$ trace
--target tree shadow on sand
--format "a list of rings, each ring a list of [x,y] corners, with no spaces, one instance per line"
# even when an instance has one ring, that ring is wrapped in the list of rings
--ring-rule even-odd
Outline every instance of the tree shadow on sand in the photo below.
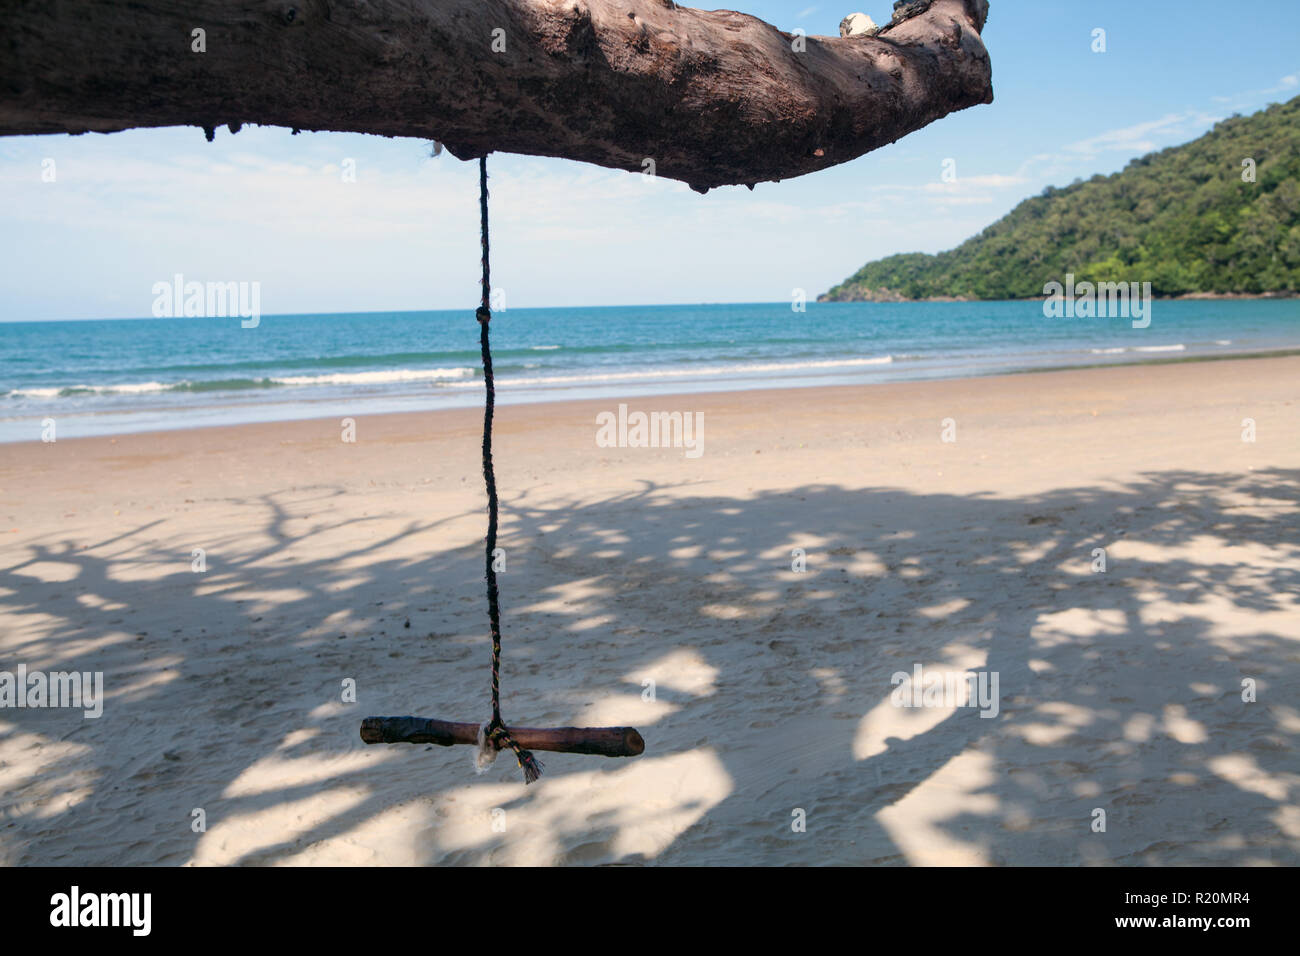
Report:
[[[352,862],[811,863],[1294,864],[1300,861],[1300,709],[1292,691],[1300,677],[1300,549],[1294,535],[1300,472],[1273,470],[1244,476],[1164,471],[1123,487],[1065,489],[1014,499],[814,486],[735,499],[652,485],[598,504],[540,506],[520,497],[505,504],[506,717],[521,724],[578,723],[603,714],[642,727],[648,753],[632,762],[549,754],[542,784],[524,789],[506,758],[475,782],[463,748],[365,747],[356,738],[361,715],[396,712],[479,720],[487,704],[487,644],[479,545],[402,558],[384,552],[400,540],[435,550],[444,519],[389,529],[346,554],[323,542],[341,520],[302,529],[302,513],[327,514],[334,488],[246,503],[262,522],[256,547],[246,527],[210,544],[213,571],[196,577],[148,524],[111,543],[41,545],[0,571],[0,604],[20,659],[35,670],[105,670],[111,696],[98,722],[58,710],[1,712],[0,862]],[[997,672],[1001,691],[995,718],[967,707],[895,708],[892,677],[914,668]],[[192,626],[157,642],[150,610],[183,600]],[[356,678],[363,703],[339,704],[340,677]],[[176,693],[186,695],[185,725],[163,721]],[[493,831],[487,809],[504,808],[511,829]],[[791,571],[792,549],[807,550],[807,573]],[[129,572],[153,563],[177,569],[160,577]],[[207,812],[207,833],[190,830],[194,807]],[[200,746],[186,727],[221,727]],[[1107,571],[1093,572],[1095,548],[1106,548]],[[1259,701],[1243,702],[1243,679],[1255,682]],[[643,700],[643,677],[656,679],[655,702]],[[282,667],[285,642],[295,648],[293,673]]]

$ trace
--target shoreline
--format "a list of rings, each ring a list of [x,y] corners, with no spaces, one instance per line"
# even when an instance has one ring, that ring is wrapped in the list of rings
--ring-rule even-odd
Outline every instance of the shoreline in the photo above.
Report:
[[[644,402],[673,401],[722,395],[737,396],[775,392],[801,392],[825,389],[853,389],[973,381],[1030,375],[1047,375],[1063,372],[1282,359],[1300,355],[1300,347],[1280,347],[1275,349],[1238,353],[1168,356],[1030,367],[953,376],[924,377],[855,383],[753,386],[733,389],[707,389],[680,391],[627,392],[624,397]],[[238,422],[221,422],[119,431],[61,438],[59,442],[82,441],[100,438],[163,434],[213,429],[279,425],[296,422],[325,421],[337,416],[322,413]],[[497,391],[497,404],[499,408],[542,407],[582,403],[606,403],[621,400],[616,387],[610,387],[607,395],[514,401],[508,392]],[[353,417],[409,416],[466,412],[481,408],[478,388],[473,393],[475,401],[455,406],[410,410],[354,411],[347,413]],[[106,416],[151,413],[180,418],[186,411],[149,409],[140,412],[100,411],[65,415],[65,419],[101,420]],[[319,400],[319,404],[343,405],[351,400],[356,407],[364,408],[365,400],[338,398]],[[39,439],[0,440],[0,448],[30,444],[43,444]],[[200,412],[227,409],[229,404],[192,405],[188,410]],[[36,422],[36,417],[9,420],[13,422]]]

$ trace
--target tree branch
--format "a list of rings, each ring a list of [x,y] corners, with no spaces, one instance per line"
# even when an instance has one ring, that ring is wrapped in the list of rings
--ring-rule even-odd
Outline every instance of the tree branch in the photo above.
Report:
[[[954,111],[992,100],[990,61],[979,34],[987,13],[987,0],[918,0],[900,5],[894,19],[875,36],[799,38],[742,13],[681,8],[668,0],[188,0],[184,5],[166,0],[0,0],[6,35],[0,42],[0,135],[98,132],[175,125],[237,128],[244,123],[436,139],[462,160],[497,151],[561,157],[682,180],[698,189],[789,178],[852,160]],[[195,52],[195,30],[203,30],[205,52]]]

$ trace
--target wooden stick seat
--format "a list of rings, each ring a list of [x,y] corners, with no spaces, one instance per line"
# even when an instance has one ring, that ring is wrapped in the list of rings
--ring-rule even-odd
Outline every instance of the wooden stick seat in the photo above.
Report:
[[[521,747],[531,750],[623,757],[639,756],[646,747],[643,738],[634,727],[574,728],[526,728],[510,726],[509,733]],[[367,744],[391,743],[434,744],[442,746],[465,745],[477,746],[479,724],[471,722],[455,722],[411,716],[372,716],[363,719],[360,729],[361,739]]]

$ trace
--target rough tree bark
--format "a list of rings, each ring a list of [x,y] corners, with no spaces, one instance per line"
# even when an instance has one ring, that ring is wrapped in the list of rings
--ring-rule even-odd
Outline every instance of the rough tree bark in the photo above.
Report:
[[[898,4],[893,20],[875,36],[801,38],[739,12],[690,10],[667,0],[186,0],[0,0],[0,134],[73,133],[177,125],[238,129],[243,123],[436,139],[462,160],[497,151],[561,157],[683,180],[698,189],[789,178],[851,160],[959,109],[992,101],[990,62],[980,36],[989,7],[986,0],[915,0]],[[205,52],[195,52],[195,30],[202,30]]]

